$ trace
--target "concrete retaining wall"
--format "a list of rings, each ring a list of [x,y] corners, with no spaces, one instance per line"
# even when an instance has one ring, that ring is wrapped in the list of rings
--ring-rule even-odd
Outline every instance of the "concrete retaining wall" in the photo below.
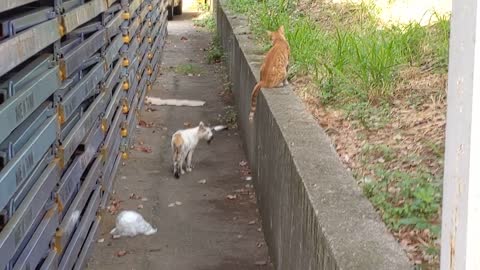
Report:
[[[239,123],[244,136],[245,146],[253,172],[258,202],[263,222],[263,227],[270,254],[277,269],[301,270],[312,269],[324,269],[391,270],[412,268],[404,252],[388,231],[368,200],[364,196],[353,178],[342,166],[327,136],[289,87],[272,90],[263,90],[259,97],[254,125],[249,123],[248,116],[251,91],[257,80],[263,53],[253,43],[245,18],[228,11],[221,0],[215,4],[217,26],[225,52],[230,76],[236,101]]]

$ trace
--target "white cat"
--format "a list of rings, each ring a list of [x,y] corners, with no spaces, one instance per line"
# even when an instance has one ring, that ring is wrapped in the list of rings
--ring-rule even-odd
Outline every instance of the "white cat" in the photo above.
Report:
[[[225,126],[217,126],[213,128],[208,127],[201,121],[197,127],[187,129],[179,130],[172,135],[171,148],[172,146],[173,172],[175,177],[178,178],[180,177],[180,173],[184,175],[183,165],[186,159],[186,168],[187,172],[192,172],[192,165],[191,165],[193,153],[197,145],[200,140],[206,140],[209,145],[213,138],[213,131],[217,131],[228,128]]]

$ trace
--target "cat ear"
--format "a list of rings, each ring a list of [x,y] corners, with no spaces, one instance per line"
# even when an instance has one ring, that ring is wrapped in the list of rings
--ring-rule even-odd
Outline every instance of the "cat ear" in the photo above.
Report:
[[[204,121],[200,121],[199,126],[200,128],[204,128],[205,126],[203,122]]]
[[[278,30],[278,32],[284,33],[284,27],[285,26],[281,25]]]

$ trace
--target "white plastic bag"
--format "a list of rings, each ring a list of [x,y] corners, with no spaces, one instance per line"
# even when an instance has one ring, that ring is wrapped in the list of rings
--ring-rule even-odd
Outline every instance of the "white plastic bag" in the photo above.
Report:
[[[144,219],[140,214],[134,211],[123,211],[118,214],[116,221],[116,227],[111,230],[110,234],[112,234],[114,238],[118,238],[124,236],[134,237],[135,236],[141,234],[145,235],[149,235],[153,234],[157,232],[156,227],[155,229],[147,222]]]

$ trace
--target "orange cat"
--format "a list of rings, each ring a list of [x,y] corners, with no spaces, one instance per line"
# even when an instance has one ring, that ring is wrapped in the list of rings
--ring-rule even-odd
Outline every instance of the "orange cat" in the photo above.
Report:
[[[268,52],[260,69],[260,81],[255,86],[251,95],[251,106],[249,118],[252,122],[256,109],[257,97],[261,88],[273,88],[288,85],[287,77],[289,61],[290,49],[284,33],[284,27],[280,26],[278,30],[273,32],[267,31],[272,41],[273,46]]]

